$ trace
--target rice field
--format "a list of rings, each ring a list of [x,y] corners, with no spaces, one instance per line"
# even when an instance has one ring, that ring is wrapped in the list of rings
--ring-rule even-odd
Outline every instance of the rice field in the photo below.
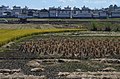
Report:
[[[21,46],[19,46],[19,51],[24,53],[39,54],[40,57],[48,56],[51,57],[56,57],[60,58],[58,57],[71,58],[78,58],[83,59],[88,58],[86,59],[93,58],[102,58],[109,57],[111,58],[118,57],[119,54],[120,56],[120,38],[118,37],[71,37],[66,36],[62,37],[41,37],[26,41],[21,44]]]
[[[46,76],[48,78],[55,79],[59,77],[61,78],[62,77],[58,74],[66,72],[70,73],[79,72],[79,73],[84,72],[84,75],[90,71],[92,73],[96,73],[100,71],[103,71],[100,73],[103,73],[106,68],[110,68],[115,70],[114,71],[119,73],[120,71],[120,63],[119,59],[120,51],[120,33],[118,30],[117,32],[113,32],[117,27],[119,31],[119,22],[118,24],[97,23],[99,22],[94,23],[94,22],[89,23],[71,24],[32,24],[26,23],[28,24],[0,24],[0,69],[22,69],[23,73],[27,75],[35,75],[40,76],[41,74]],[[44,71],[37,71],[33,72],[31,71],[32,67],[30,67],[27,65],[29,61],[33,61],[37,62],[44,67]],[[101,30],[104,30],[106,26],[110,26],[112,30],[112,32],[107,32]],[[102,31],[90,31],[90,29],[94,26],[98,28],[97,29]],[[94,59],[102,59],[99,61],[94,61]],[[112,60],[112,62],[110,61],[106,61],[107,58]],[[115,57],[119,61],[114,61]],[[112,79],[111,74],[108,78]],[[75,76],[81,75],[79,74],[75,75],[74,73]],[[73,61],[76,60],[80,62]],[[107,70],[110,71],[112,74],[111,70]],[[116,73],[113,75],[117,75]]]
[[[7,30],[5,29],[0,29],[0,46],[4,45],[5,44],[14,40],[16,40],[22,37],[23,37],[35,34],[46,33],[59,32],[73,31],[81,31],[84,29],[44,29],[46,30],[40,29],[18,29],[20,30],[16,29]]]
[[[55,29],[55,27],[51,26],[53,25],[45,24],[0,24],[0,29]]]

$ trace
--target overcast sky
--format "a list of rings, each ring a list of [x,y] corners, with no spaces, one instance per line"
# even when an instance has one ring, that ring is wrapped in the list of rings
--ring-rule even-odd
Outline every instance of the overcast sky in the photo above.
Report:
[[[46,8],[54,6],[58,7],[59,6],[63,7],[62,8],[69,5],[70,6],[72,7],[75,6],[80,8],[85,5],[86,6],[92,8],[100,8],[107,7],[112,4],[115,5],[113,4],[118,4],[116,5],[120,6],[120,0],[0,0],[0,5],[7,5],[11,7],[15,5],[21,6],[24,7],[25,5],[29,7],[30,8],[38,8],[36,9]]]

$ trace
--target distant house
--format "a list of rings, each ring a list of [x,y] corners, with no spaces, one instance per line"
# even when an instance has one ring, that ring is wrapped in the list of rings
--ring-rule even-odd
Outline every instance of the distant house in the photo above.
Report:
[[[99,18],[100,17],[99,12],[99,10],[93,10],[92,13],[93,18]]]
[[[34,10],[33,9],[29,9],[28,12],[28,16],[33,17]]]
[[[28,12],[29,10],[27,6],[26,5],[23,9],[22,7],[22,13],[18,15],[18,18],[28,18],[29,16],[28,17]]]
[[[73,8],[72,17],[75,18],[92,18],[92,11],[84,6],[81,11],[79,8],[74,8],[76,7]]]
[[[80,15],[79,15],[81,12],[82,11],[78,8],[74,7],[72,13],[72,17],[75,18],[80,18]]]
[[[80,18],[92,18],[92,12],[90,11],[81,11],[80,15],[79,13]]]
[[[86,11],[78,10],[80,11],[75,11],[73,14],[73,18],[92,18],[92,12],[90,11]]]
[[[33,18],[37,18],[39,14],[39,10],[33,9],[28,9],[27,17],[28,15],[29,19],[30,17]]]
[[[12,15],[14,17],[18,17],[22,12],[22,10],[20,6],[13,6]]]
[[[111,14],[111,18],[120,18],[120,11],[112,11]]]
[[[101,18],[107,18],[108,17],[107,12],[103,11],[99,12],[100,19]]]
[[[23,18],[81,18],[79,19],[84,18],[108,18],[106,17],[113,18],[120,18],[120,7],[119,7],[116,5],[111,5],[107,8],[95,9],[89,9],[88,7],[84,6],[81,8],[82,9],[74,7],[72,10],[72,8],[68,6],[63,8],[63,10],[61,7],[55,8],[57,7],[49,7],[49,9],[43,9],[39,10],[35,9],[28,9],[28,7],[26,6],[23,8],[22,8],[19,6],[13,6],[12,10],[11,8],[10,10],[9,6],[5,6],[3,5],[1,6],[0,7],[0,17],[6,17],[4,18],[8,17]]]
[[[58,10],[61,10],[61,8],[57,7],[59,8],[51,7],[49,9],[49,17],[52,18],[57,18],[58,16]]]
[[[58,18],[71,18],[71,11],[72,13],[71,7],[67,6],[69,7],[65,7],[64,9],[59,9],[57,15]]]
[[[33,13],[33,17],[38,18],[39,14],[39,10],[34,10]]]
[[[39,11],[39,16],[37,17],[44,18],[49,18],[49,11],[47,9],[43,9]]]
[[[10,17],[11,17],[12,13],[11,15],[11,11],[7,11],[3,13],[3,17],[7,17],[5,18]]]
[[[5,17],[7,14],[7,12],[10,12],[9,6],[5,6],[3,5],[1,6],[0,7],[0,17]]]

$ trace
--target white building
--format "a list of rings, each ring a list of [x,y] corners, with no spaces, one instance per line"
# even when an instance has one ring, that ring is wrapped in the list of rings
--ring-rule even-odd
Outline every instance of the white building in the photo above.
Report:
[[[75,18],[80,18],[80,15],[81,11],[79,10],[73,10],[72,13],[72,17]]]
[[[71,18],[72,16],[72,12],[71,7],[67,6],[69,7],[65,7],[64,9],[60,10],[59,9],[57,15],[58,17],[59,18]]]
[[[108,16],[106,12],[102,11],[100,11],[99,14],[100,18],[107,18],[107,16]]]
[[[38,17],[39,15],[39,10],[35,9],[28,9],[28,15],[27,13],[28,17],[34,18],[32,17]]]
[[[92,14],[93,18],[99,18],[100,17],[99,12],[99,10],[93,10],[92,12],[93,16]]]
[[[85,11],[77,10],[79,11],[74,11],[72,15],[73,15],[73,18],[92,18],[92,12],[90,11]]]
[[[54,7],[50,7],[49,10],[49,17],[52,18],[56,18],[57,16],[57,9]]]
[[[49,16],[49,11],[47,9],[43,9],[39,11],[39,17],[42,18],[48,18]]]
[[[28,16],[28,14],[29,10],[27,6],[26,5],[23,9],[22,7],[22,11],[18,16],[18,18],[29,18],[31,16]]]
[[[0,17],[3,17],[7,15],[7,12],[10,12],[9,6],[5,6],[3,5],[1,6],[0,7]]]
[[[111,17],[114,18],[120,18],[120,11],[115,11],[111,12]]]
[[[60,7],[56,8],[54,7],[50,7],[49,10],[49,17],[52,18],[58,18],[58,11],[62,9]]]
[[[33,17],[38,17],[39,15],[39,10],[35,10],[34,12],[33,10]]]
[[[22,13],[22,10],[20,6],[14,6],[13,5],[12,16],[17,17]]]
[[[92,16],[92,11],[87,8],[85,8],[85,5],[82,9],[81,11],[79,8],[74,7],[72,13],[72,17],[75,18],[91,18]]]
[[[92,18],[92,12],[90,11],[83,11],[78,15],[82,18]]]

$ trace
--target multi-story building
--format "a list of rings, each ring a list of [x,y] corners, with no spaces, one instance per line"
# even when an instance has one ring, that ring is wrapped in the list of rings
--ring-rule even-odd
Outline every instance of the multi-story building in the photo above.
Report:
[[[56,8],[54,7],[50,7],[49,10],[49,17],[52,18],[58,18],[58,11],[62,9],[60,7]]]
[[[63,9],[61,7],[55,8],[56,7],[51,7],[48,9],[43,9],[39,10],[35,9],[28,9],[28,7],[26,6],[23,8],[22,8],[19,6],[13,6],[12,10],[11,8],[10,10],[9,6],[5,6],[3,5],[1,6],[0,7],[0,17],[17,17],[15,18],[19,17],[18,18],[22,17],[26,18],[30,17],[33,18],[31,17],[35,18],[33,17],[46,18],[108,18],[106,17],[113,18],[120,18],[120,7],[119,7],[116,5],[112,6],[114,5],[109,6],[109,8],[95,9],[90,9],[87,7],[83,6],[81,9],[79,8],[74,7],[72,10],[71,7],[68,6]]]
[[[39,14],[39,10],[34,10],[33,13],[33,17],[38,18]]]
[[[43,9],[39,11],[39,16],[37,17],[44,18],[49,18],[49,11],[47,9]]]
[[[99,18],[100,17],[99,12],[99,10],[95,9],[97,10],[93,10],[92,13],[92,17],[95,18]]]
[[[58,12],[57,15],[58,18],[71,18],[72,16],[72,12],[71,7],[68,6],[63,9],[60,9],[56,12]]]
[[[111,16],[109,17],[114,18],[120,18],[120,11],[112,11],[111,14]]]
[[[100,11],[99,13],[99,17],[102,18],[107,18],[108,17],[107,12],[103,11]]]
[[[74,7],[72,11],[72,18],[80,18],[80,16],[81,10],[78,8]]]
[[[75,18],[92,18],[92,11],[84,6],[81,11],[80,9],[75,7],[73,8],[72,17]]]
[[[0,17],[6,17],[7,15],[11,15],[11,9],[10,11],[9,6],[5,6],[4,5],[0,6]]]
[[[28,14],[29,10],[27,6],[26,5],[23,9],[22,7],[22,11],[21,14],[18,15],[18,18],[28,18],[29,17]]]
[[[39,10],[33,9],[28,9],[28,15],[27,13],[28,17],[34,18],[37,18],[39,15]]]
[[[22,10],[20,6],[13,6],[12,13],[13,18],[14,17],[18,17],[22,12]]]

